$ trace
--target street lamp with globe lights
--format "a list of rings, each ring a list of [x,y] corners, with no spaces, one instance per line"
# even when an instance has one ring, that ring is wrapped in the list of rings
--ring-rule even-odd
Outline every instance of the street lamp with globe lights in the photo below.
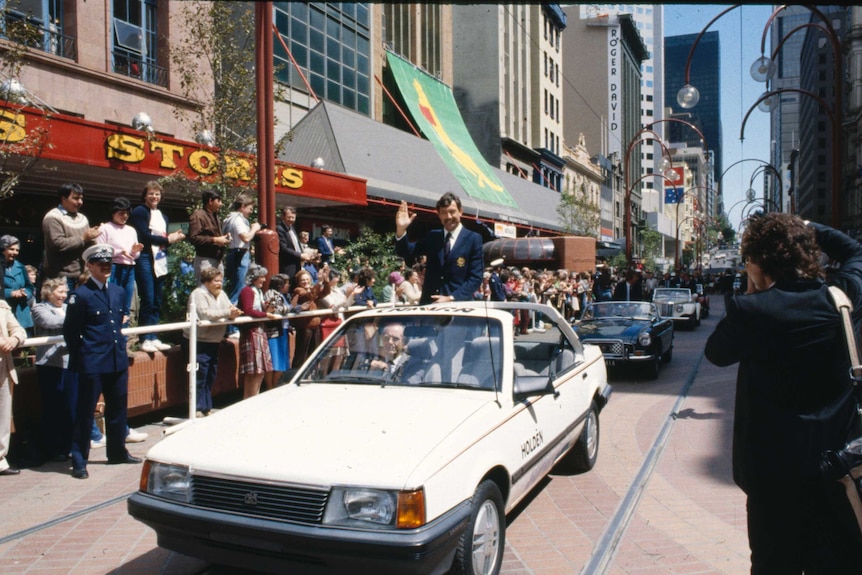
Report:
[[[789,88],[768,91],[758,99],[757,104],[762,111],[770,111],[774,101],[773,97],[780,93],[790,91],[806,95],[817,100],[829,115],[832,129],[832,226],[837,228],[841,225],[843,202],[841,167],[843,151],[841,130],[843,111],[844,83],[843,56],[839,37],[829,18],[815,6],[808,5],[802,6],[818,17],[821,22],[809,22],[801,24],[788,31],[779,41],[770,58],[765,55],[767,33],[772,22],[782,10],[786,9],[788,5],[781,5],[774,10],[763,29],[761,44],[761,55],[750,68],[751,77],[756,81],[769,83],[775,75],[777,67],[774,62],[787,39],[797,32],[809,28],[822,31],[830,43],[833,51],[833,63],[834,99],[831,108],[823,99],[808,91]]]
[[[671,169],[672,165],[671,154],[659,135],[648,126],[638,131],[629,142],[626,149],[623,166],[623,183],[625,187],[623,204],[624,212],[624,228],[626,264],[630,266],[632,262],[633,251],[632,240],[632,214],[631,197],[635,186],[647,177],[663,177],[673,185],[680,183],[675,180],[678,176],[677,172]],[[648,140],[656,140],[662,148],[662,159],[660,165],[661,174],[650,173],[645,174],[630,182],[630,167],[631,153],[635,146]]]
[[[698,205],[698,197],[692,194],[700,189],[709,192],[713,189],[707,186],[695,186],[685,190],[681,195],[676,197],[676,231],[674,247],[675,247],[675,268],[679,268],[679,259],[680,255],[679,244],[679,236],[681,224],[690,219],[700,217],[699,213],[686,217],[680,220],[679,215],[679,205],[685,203],[686,196],[692,197],[692,205],[697,212],[700,212]]]

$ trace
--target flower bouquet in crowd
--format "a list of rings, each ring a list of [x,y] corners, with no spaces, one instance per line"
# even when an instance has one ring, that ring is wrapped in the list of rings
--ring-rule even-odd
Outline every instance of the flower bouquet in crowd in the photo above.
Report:
[[[847,501],[855,516],[860,535],[862,535],[862,436],[848,443],[842,450],[824,452],[820,464],[821,470],[825,479],[842,483],[845,489]]]

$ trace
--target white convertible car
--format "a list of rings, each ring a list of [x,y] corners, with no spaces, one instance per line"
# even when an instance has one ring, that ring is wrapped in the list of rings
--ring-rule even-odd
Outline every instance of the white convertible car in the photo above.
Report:
[[[156,530],[160,546],[214,563],[277,573],[438,573],[497,574],[501,568],[507,515],[557,463],[585,471],[593,467],[598,453],[599,414],[611,395],[600,348],[582,344],[567,322],[551,308],[539,304],[464,302],[366,311],[349,318],[283,386],[230,406],[165,438],[147,453],[139,489],[128,501],[129,514]],[[513,329],[513,314],[526,309],[543,322],[543,329],[520,335]]]
[[[689,288],[656,288],[653,293],[653,301],[658,306],[661,316],[672,319],[676,323],[682,323],[692,330],[701,324],[701,306],[697,294],[693,294]]]

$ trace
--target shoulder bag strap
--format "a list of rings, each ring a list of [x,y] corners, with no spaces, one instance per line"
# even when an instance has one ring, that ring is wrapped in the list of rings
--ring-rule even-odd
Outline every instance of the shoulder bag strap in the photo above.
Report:
[[[850,374],[852,380],[858,385],[862,378],[862,363],[860,363],[860,356],[851,315],[853,307],[849,299],[841,289],[835,286],[829,286],[829,292],[832,299],[842,317],[842,323],[846,338],[851,363]]]

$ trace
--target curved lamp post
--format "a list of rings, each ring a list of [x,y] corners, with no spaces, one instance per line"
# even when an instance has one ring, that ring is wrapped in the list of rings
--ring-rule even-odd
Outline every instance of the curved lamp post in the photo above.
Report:
[[[627,200],[624,205],[626,210],[626,222],[629,224],[626,229],[626,262],[629,267],[632,263],[632,254],[630,236],[630,225],[631,217],[629,204],[631,193],[634,187],[645,179],[652,177],[660,177],[673,186],[679,181],[673,179],[664,173],[654,173],[650,172],[642,175],[634,180],[631,185],[627,187],[625,194]],[[670,172],[676,176],[676,172]]]
[[[843,201],[841,175],[842,143],[841,122],[843,111],[844,86],[843,59],[839,38],[831,22],[816,6],[808,5],[803,6],[818,17],[823,23],[810,22],[799,25],[790,30],[780,39],[770,59],[765,56],[766,39],[768,30],[772,22],[787,5],[781,5],[773,11],[764,28],[761,41],[761,55],[750,68],[751,76],[756,81],[769,82],[775,74],[776,67],[774,61],[787,39],[798,31],[808,28],[821,30],[829,41],[833,51],[834,69],[833,73],[835,85],[834,94],[834,103],[831,108],[820,98],[810,92],[785,88],[784,91],[795,91],[815,98],[829,114],[832,128],[832,227],[839,228],[841,224]],[[771,97],[783,90],[776,90],[765,94],[757,101],[766,103]]]
[[[636,184],[649,176],[661,176],[674,185],[678,183],[666,174],[670,172],[676,178],[676,172],[671,170],[672,164],[671,156],[669,151],[659,135],[649,127],[645,127],[637,132],[627,146],[624,161],[624,166],[623,182],[625,186],[623,207],[624,211],[624,235],[626,242],[625,251],[627,264],[631,265],[633,252],[631,228],[631,196]],[[654,140],[658,141],[662,149],[663,157],[661,166],[662,174],[649,173],[641,176],[629,184],[629,172],[631,152],[636,145],[644,141],[646,135],[651,135]]]
[[[754,193],[753,186],[754,180],[758,174],[768,171],[772,173],[778,181],[779,199],[777,202],[769,198],[770,203],[771,202],[777,207],[776,211],[783,211],[781,199],[781,196],[783,188],[783,180],[779,171],[770,164],[766,163],[758,167],[753,171],[750,178],[749,189],[748,191]],[[764,193],[764,199],[767,199],[766,195]]]
[[[685,201],[685,197],[698,190],[705,190],[708,192],[712,189],[706,186],[694,186],[684,191],[681,203],[678,198],[677,197],[676,210],[676,222],[675,251],[675,268],[679,268],[679,259],[680,255],[679,244],[679,240],[680,224],[687,220],[698,217],[698,213],[692,216],[688,216],[681,221],[679,218],[679,205]],[[694,209],[699,211],[697,204],[697,197],[695,196],[693,201]]]
[[[824,99],[809,91],[796,88],[781,88],[763,93],[746,113],[741,124],[740,135],[740,140],[744,140],[744,131],[748,118],[755,108],[759,108],[760,104],[779,94],[789,92],[805,95],[817,101],[824,109],[829,117],[832,128],[832,183],[832,226],[840,229],[841,211],[841,195],[840,191],[841,181],[841,134],[840,117],[827,103]]]
[[[706,24],[696,38],[690,49],[687,59],[685,71],[685,84],[679,91],[677,95],[677,101],[680,106],[685,109],[693,108],[699,101],[699,91],[690,82],[690,73],[691,63],[696,47],[703,36],[714,22],[732,10],[743,4],[737,4],[729,7],[721,12]]]

